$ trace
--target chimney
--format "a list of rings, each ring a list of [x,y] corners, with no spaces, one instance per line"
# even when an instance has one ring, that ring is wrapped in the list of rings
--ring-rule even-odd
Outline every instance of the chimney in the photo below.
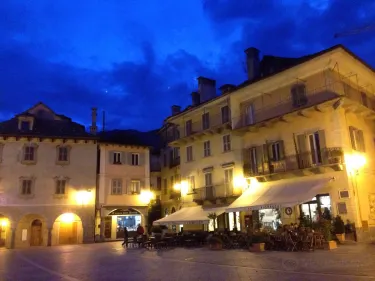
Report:
[[[212,99],[216,97],[216,81],[208,78],[203,77],[199,77],[197,78],[198,82],[198,92],[200,95],[200,102],[202,103]]]
[[[171,109],[172,115],[172,116],[176,115],[181,112],[181,106],[176,105],[172,105]]]
[[[231,92],[236,89],[236,86],[231,84],[226,84],[222,85],[219,89],[220,90],[222,95],[227,93],[230,92]]]
[[[97,122],[97,108],[93,107],[95,108],[92,108],[92,125],[90,127],[90,133],[95,134],[97,133],[97,129],[98,129],[96,122]]]
[[[192,106],[196,106],[200,104],[200,94],[197,92],[192,92],[191,97],[192,95]]]
[[[259,72],[260,60],[259,55],[260,51],[254,47],[251,47],[245,50],[246,56],[246,61],[248,77],[248,80],[252,81],[253,80],[259,77]]]

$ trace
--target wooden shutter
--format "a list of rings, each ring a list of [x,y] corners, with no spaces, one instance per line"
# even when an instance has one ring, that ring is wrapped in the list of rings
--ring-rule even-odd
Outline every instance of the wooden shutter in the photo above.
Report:
[[[121,164],[125,165],[126,163],[127,165],[127,153],[125,152],[121,152]]]
[[[259,146],[257,146],[256,149],[257,167],[258,166],[257,168],[259,173],[263,173],[264,172],[263,168],[264,160],[263,145]]]
[[[125,154],[127,154],[127,163],[128,165],[132,165],[132,154],[133,153],[129,152]]]
[[[110,165],[111,164],[113,164],[114,160],[114,151],[109,151],[108,156]]]
[[[298,168],[306,168],[309,162],[309,158],[307,146],[306,134],[302,134],[297,136],[297,141],[298,153],[297,158],[298,164]]]
[[[361,152],[365,152],[365,144],[364,135],[362,130],[357,130],[358,136],[359,145],[359,149],[357,149]]]
[[[145,165],[145,153],[141,152],[140,154],[139,152],[139,165],[141,166]]]
[[[318,133],[319,136],[320,152],[317,153],[320,153],[323,165],[324,164],[328,164],[330,156],[329,150],[328,152],[326,146],[326,142],[325,131],[323,130],[319,130]]]
[[[352,148],[353,149],[357,150],[356,149],[355,137],[354,134],[355,128],[351,126],[349,126],[349,131],[350,137]]]
[[[126,193],[128,194],[132,194],[131,189],[131,181],[133,180],[129,179],[126,181],[127,188],[126,186]]]
[[[280,156],[280,160],[284,160],[285,158],[285,149],[284,142],[285,141],[282,140],[278,141],[279,145],[280,152],[279,150]]]

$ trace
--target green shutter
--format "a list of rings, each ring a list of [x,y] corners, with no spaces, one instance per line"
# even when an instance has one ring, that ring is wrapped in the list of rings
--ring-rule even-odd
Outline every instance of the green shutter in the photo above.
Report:
[[[109,151],[108,156],[110,165],[111,164],[113,164],[114,160],[114,152],[113,151]]]

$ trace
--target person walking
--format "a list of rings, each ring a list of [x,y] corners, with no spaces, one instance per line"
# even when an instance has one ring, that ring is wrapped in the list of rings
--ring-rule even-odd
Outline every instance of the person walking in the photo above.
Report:
[[[127,249],[128,245],[128,237],[129,235],[126,227],[124,227],[124,242],[122,244],[123,247],[125,245]]]

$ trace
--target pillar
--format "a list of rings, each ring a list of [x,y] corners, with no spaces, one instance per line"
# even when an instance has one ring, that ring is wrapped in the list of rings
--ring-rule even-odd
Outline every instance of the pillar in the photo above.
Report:
[[[14,249],[15,247],[16,232],[16,228],[11,228],[10,230],[11,234],[10,245],[10,249]]]
[[[52,244],[52,232],[53,228],[48,228],[47,241],[47,245],[49,248]]]
[[[104,239],[105,231],[105,217],[101,217],[100,220],[100,239]]]

